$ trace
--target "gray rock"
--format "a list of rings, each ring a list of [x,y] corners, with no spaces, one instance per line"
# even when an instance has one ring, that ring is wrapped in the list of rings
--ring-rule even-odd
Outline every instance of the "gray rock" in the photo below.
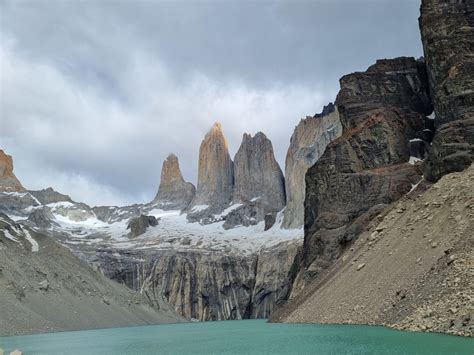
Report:
[[[45,279],[38,283],[38,288],[43,291],[48,291],[49,287],[49,283],[47,279]]]
[[[53,188],[49,187],[46,189],[35,191],[29,191],[29,193],[37,199],[42,205],[59,202],[73,202],[71,198],[67,195],[65,195],[55,191]]]
[[[284,207],[286,202],[284,177],[279,165],[274,156],[272,144],[270,140],[262,132],[258,132],[254,137],[246,133],[243,136],[242,142],[234,158],[234,176],[235,182],[233,194],[233,201],[236,203],[251,201],[253,199],[259,199],[261,204],[264,208],[264,212],[274,212],[279,211]]]
[[[195,196],[188,209],[188,219],[192,221],[203,219],[211,213],[220,212],[226,208],[232,200],[234,176],[233,173],[233,164],[228,151],[228,145],[223,133],[222,128],[220,123],[216,122],[209,132],[206,135],[200,147],[199,156],[198,181]]]
[[[435,123],[438,128],[433,141],[432,147],[423,168],[426,179],[433,182],[448,173],[461,171],[468,167],[474,160],[474,84],[474,58],[472,54],[474,50],[474,9],[472,1],[442,2],[438,0],[422,0],[421,15],[419,21],[424,51],[429,77],[430,91],[433,99],[435,114]]]
[[[153,226],[157,226],[159,222],[158,221],[154,216],[149,216],[141,214],[139,217],[131,218],[128,224],[127,229],[130,229],[130,236],[132,237],[136,237],[141,235],[145,233],[148,227]]]
[[[337,108],[331,103],[325,106],[321,114],[317,114],[313,117],[309,117],[302,119],[293,132],[286,157],[285,166],[285,183],[287,198],[287,205],[284,214],[284,219],[281,227],[289,229],[302,227],[303,223],[304,214],[305,182],[305,176],[307,171],[319,158],[324,152],[328,144],[333,140],[341,135],[342,129]]]
[[[161,180],[157,194],[153,201],[154,204],[158,204],[160,208],[167,210],[175,209],[185,209],[191,202],[194,197],[196,189],[193,184],[185,181],[180,170],[178,158],[174,154],[170,154],[163,163],[161,174]]]

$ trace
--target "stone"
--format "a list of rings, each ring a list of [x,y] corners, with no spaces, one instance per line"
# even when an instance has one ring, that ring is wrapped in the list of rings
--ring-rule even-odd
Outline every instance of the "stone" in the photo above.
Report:
[[[13,160],[11,156],[6,154],[3,150],[0,150],[0,191],[15,192],[22,192],[27,191],[22,185],[13,172]]]
[[[297,281],[296,290],[300,289],[300,283],[310,282],[337,259],[346,244],[357,238],[360,233],[365,230],[372,219],[379,215],[386,205],[399,199],[411,190],[412,186],[421,180],[421,172],[419,168],[408,163],[410,156],[409,142],[419,131],[424,129],[426,115],[432,111],[428,87],[428,81],[424,62],[410,58],[402,57],[389,60],[379,60],[365,71],[346,75],[340,79],[341,88],[336,99],[336,104],[343,129],[342,135],[329,143],[321,157],[306,173],[304,242],[302,256],[295,267],[299,272],[292,275]]]
[[[336,138],[340,136],[342,132],[342,128],[337,108],[331,103],[324,107],[322,113],[307,117],[301,120],[295,128],[290,140],[290,145],[287,152],[285,163],[285,184],[287,199],[287,205],[284,213],[284,217],[282,227],[289,229],[302,227],[304,220],[305,176],[307,171],[319,158],[324,152],[328,144]]]
[[[284,177],[279,165],[275,158],[271,141],[262,132],[258,132],[254,137],[246,133],[243,135],[242,142],[234,158],[234,179],[233,202],[238,203],[251,201],[253,199],[259,199],[264,209],[264,213],[271,212],[277,212],[284,208],[286,202]]]
[[[65,195],[55,191],[53,188],[49,187],[46,189],[35,191],[29,191],[29,193],[37,199],[40,203],[44,205],[47,204],[61,202],[73,202],[71,198],[67,195]]]
[[[436,242],[432,242],[431,245],[432,248],[436,248],[438,245],[438,243]]]
[[[264,231],[266,231],[272,228],[276,221],[276,213],[267,213],[266,215],[265,213],[264,222],[265,222]]]
[[[167,210],[179,209],[180,210],[187,208],[194,197],[196,190],[193,184],[185,181],[181,173],[178,158],[175,154],[170,154],[163,163],[161,173],[161,178],[158,191],[153,201],[154,204],[159,204],[160,208]]]
[[[233,192],[234,174],[233,163],[229,154],[227,141],[223,133],[222,127],[220,123],[216,122],[207,134],[201,144],[199,154],[198,180],[195,197],[188,208],[188,219],[193,220],[197,219],[202,215],[211,212],[221,212],[232,202]]]
[[[154,216],[150,216],[142,214],[138,217],[130,218],[129,222],[127,226],[127,230],[130,229],[130,236],[132,237],[136,237],[141,235],[145,233],[148,227],[152,226],[156,226],[160,223],[159,222]]]
[[[425,59],[427,64],[430,89],[434,105],[435,115],[434,121],[437,129],[428,157],[423,167],[425,177],[429,181],[434,182],[444,175],[452,172],[461,171],[468,167],[474,160],[474,90],[474,58],[472,54],[474,50],[474,4],[470,1],[443,2],[438,0],[422,0],[419,22],[422,38]]]
[[[358,265],[356,270],[358,271],[365,267],[366,264],[364,263],[362,263]]]
[[[39,281],[38,288],[41,290],[47,292],[49,288],[49,284],[48,280],[45,279],[40,282]]]

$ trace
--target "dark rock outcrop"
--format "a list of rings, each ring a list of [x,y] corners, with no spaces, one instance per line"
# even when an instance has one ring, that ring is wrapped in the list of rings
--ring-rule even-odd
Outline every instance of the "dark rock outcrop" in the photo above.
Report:
[[[322,112],[312,117],[307,117],[299,122],[292,135],[285,162],[285,183],[287,198],[287,204],[282,225],[283,228],[298,228],[303,226],[304,218],[305,176],[308,168],[312,166],[319,158],[323,153],[330,142],[341,135],[342,129],[337,108],[331,103],[324,107]]]
[[[223,133],[221,124],[217,121],[206,135],[200,147],[199,157],[198,180],[196,194],[188,209],[188,218],[192,221],[200,220],[204,224],[208,218],[210,214],[222,211],[228,206],[232,199],[234,178],[233,171],[233,163],[229,154],[227,141]]]
[[[49,187],[46,189],[35,191],[29,191],[29,193],[37,199],[42,205],[59,202],[73,202],[69,196],[60,193],[55,191],[53,188]]]
[[[263,132],[259,132],[253,137],[249,134],[244,133],[241,145],[234,158],[234,176],[235,182],[233,194],[233,201],[236,203],[250,201],[257,198],[261,200],[265,212],[279,211],[284,207],[286,202],[284,177],[279,165],[274,156],[272,144]]]
[[[15,192],[22,192],[26,191],[14,174],[13,171],[13,161],[10,155],[5,154],[3,150],[0,150],[0,191]]]
[[[132,237],[136,237],[141,235],[145,233],[148,227],[152,226],[157,226],[159,222],[158,221],[154,216],[149,216],[141,214],[139,217],[131,218],[128,224],[127,229],[130,229],[130,236]]]
[[[161,174],[161,179],[158,191],[153,203],[157,203],[161,209],[185,209],[191,202],[194,197],[196,189],[193,184],[185,181],[180,170],[178,158],[174,154],[170,154],[163,163]]]
[[[474,3],[470,1],[458,1],[422,0],[421,15],[419,21],[426,63],[428,70],[430,87],[434,105],[435,115],[435,122],[438,129],[431,150],[423,168],[425,177],[430,181],[435,181],[445,174],[466,169],[474,160],[474,22]]]
[[[343,128],[343,134],[328,145],[323,155],[306,173],[305,226],[305,236],[302,254],[295,260],[296,266],[291,276],[296,278],[293,291],[300,290],[307,280],[311,280],[332,264],[346,246],[362,231],[368,220],[378,213],[381,207],[395,201],[408,192],[421,178],[421,173],[417,167],[408,163],[410,156],[409,141],[425,128],[425,115],[431,113],[432,109],[429,97],[425,63],[413,59],[403,57],[390,60],[380,60],[365,72],[347,75],[340,79],[341,89],[337,97],[336,102]]]
[[[258,318],[267,318],[274,308],[282,289],[287,281],[286,277],[300,243],[296,242],[284,242],[274,246],[265,248],[256,254],[248,255],[227,254],[217,251],[191,251],[159,250],[150,252],[136,251],[99,250],[94,262],[106,276],[126,285],[135,290],[140,290],[152,304],[156,302],[167,302],[183,316],[203,321]]]

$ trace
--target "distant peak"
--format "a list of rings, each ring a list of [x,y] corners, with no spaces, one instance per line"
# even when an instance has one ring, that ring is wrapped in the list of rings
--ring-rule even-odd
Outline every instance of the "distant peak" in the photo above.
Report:
[[[173,153],[169,153],[166,159],[167,160],[176,160],[179,158]]]

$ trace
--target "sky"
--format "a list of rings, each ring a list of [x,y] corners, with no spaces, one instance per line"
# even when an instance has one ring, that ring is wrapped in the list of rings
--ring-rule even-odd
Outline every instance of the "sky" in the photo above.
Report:
[[[80,201],[93,205],[122,205],[150,201],[157,192],[163,159],[172,152],[178,156],[185,180],[197,183],[199,143],[215,121],[221,122],[228,141],[231,157],[235,155],[244,133],[264,132],[271,140],[282,170],[291,135],[301,118],[320,112],[324,105],[334,100],[339,88],[339,77],[355,71],[363,71],[377,59],[404,56],[419,57],[423,55],[418,27],[419,0],[381,0],[209,1],[29,0],[0,0],[0,149],[13,156],[15,173],[25,187],[32,190],[51,187]]]

